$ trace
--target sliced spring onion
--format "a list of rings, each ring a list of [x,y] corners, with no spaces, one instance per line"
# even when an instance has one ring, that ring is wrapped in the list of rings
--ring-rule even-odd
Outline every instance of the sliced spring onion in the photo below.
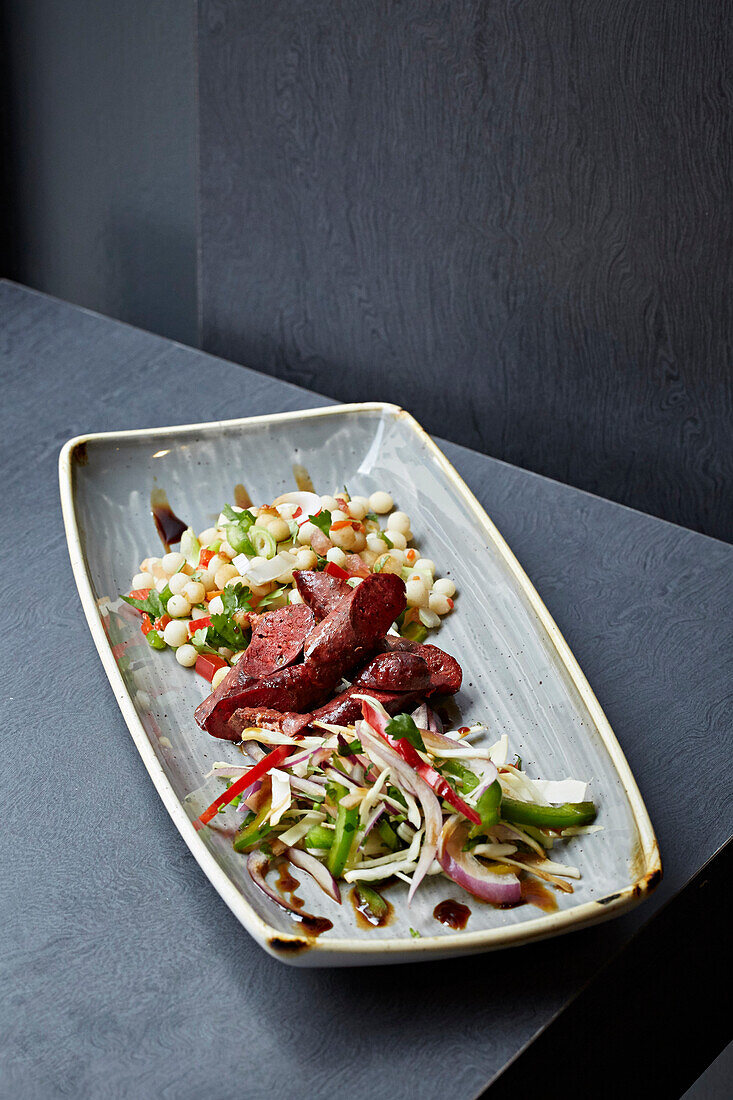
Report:
[[[255,526],[250,528],[248,536],[257,556],[270,560],[274,557],[277,552],[277,544],[273,535],[267,529]]]

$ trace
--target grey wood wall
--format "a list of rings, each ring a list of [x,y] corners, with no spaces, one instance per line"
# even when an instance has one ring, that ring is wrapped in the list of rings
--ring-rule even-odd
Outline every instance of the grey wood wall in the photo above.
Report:
[[[4,86],[3,210],[8,245],[3,274],[33,287],[190,344],[198,342],[196,290],[196,221],[195,0],[5,0],[0,15],[5,41],[0,79]]]
[[[730,256],[731,252],[731,4],[679,0],[566,0],[475,0],[338,3],[333,0],[199,0],[200,180],[200,305],[204,348],[344,400],[380,398],[405,404],[431,430],[494,455],[719,537],[733,538],[733,491]]]

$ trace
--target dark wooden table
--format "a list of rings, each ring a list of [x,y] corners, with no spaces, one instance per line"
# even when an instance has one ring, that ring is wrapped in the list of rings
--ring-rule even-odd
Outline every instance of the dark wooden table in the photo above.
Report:
[[[9,1096],[317,1097],[474,1097],[529,1045],[514,1066],[527,1065],[551,1022],[571,1018],[580,991],[613,985],[613,959],[631,959],[630,996],[655,1016],[662,1008],[643,970],[670,914],[692,896],[684,888],[731,835],[730,714],[733,548],[448,443],[446,452],[499,526],[546,602],[598,694],[638,780],[658,835],[665,868],[664,882],[644,907],[608,924],[514,951],[427,965],[352,971],[295,971],[260,952],[209,886],[169,819],[133,746],[87,631],[71,576],[58,501],[56,462],[63,441],[80,432],[172,424],[317,406],[327,402],[317,395],[4,282],[0,287],[2,330],[3,607],[5,611],[0,782],[5,817],[0,862],[3,996],[0,1005],[1,1092]],[[684,918],[688,945],[705,938],[705,898]],[[571,1064],[553,1072],[580,1096]],[[576,1052],[585,1047],[582,1023],[574,1038]],[[613,1047],[612,1020],[600,1027]],[[677,939],[673,969],[685,953]]]

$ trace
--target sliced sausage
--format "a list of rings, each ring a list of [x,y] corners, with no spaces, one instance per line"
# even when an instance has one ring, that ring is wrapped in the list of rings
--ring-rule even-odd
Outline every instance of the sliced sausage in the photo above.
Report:
[[[384,637],[394,621],[406,606],[405,583],[396,574],[371,574],[330,612],[308,637],[304,649],[305,660],[321,664],[339,664],[342,675],[362,663]]]
[[[239,734],[229,723],[236,710],[254,708],[282,712],[294,711],[305,714],[329,698],[341,677],[337,670],[330,666],[317,666],[307,663],[300,663],[286,668],[282,668],[263,678],[249,680],[223,698],[200,720],[199,715],[200,707],[196,714],[197,722],[213,736],[234,741],[239,740]]]
[[[394,651],[410,652],[419,656],[426,662],[430,675],[430,681],[429,694],[456,694],[460,688],[462,681],[462,670],[457,660],[436,646],[429,644],[418,643],[407,639],[388,637],[385,642],[389,650]]]
[[[306,605],[312,609],[318,619],[323,619],[333,611],[340,601],[350,595],[352,590],[345,579],[339,578],[327,573],[313,570],[295,570],[293,574],[298,590]]]
[[[393,692],[353,685],[351,687],[315,711],[308,717],[311,723],[317,720],[340,725],[351,725],[362,717],[361,701],[357,696],[368,695],[380,702],[391,715],[405,712],[409,713],[424,695],[424,691]]]
[[[290,605],[279,610],[259,617],[253,632],[249,646],[242,657],[230,670],[216,689],[200,704],[195,713],[196,722],[214,736],[229,737],[221,731],[232,712],[232,708],[224,706],[225,701],[237,696],[260,679],[288,666],[300,656],[306,639],[315,626],[315,617],[311,609],[301,605]]]
[[[236,736],[236,740],[240,739],[247,728],[252,727],[271,729],[282,733],[288,736],[297,737],[310,722],[310,715],[291,712],[281,712],[270,708],[258,707],[246,707],[235,710],[229,723],[230,729]]]
[[[358,675],[354,681],[354,685],[388,691],[424,691],[430,688],[431,676],[426,662],[420,655],[407,651],[392,651],[379,654],[370,661]]]

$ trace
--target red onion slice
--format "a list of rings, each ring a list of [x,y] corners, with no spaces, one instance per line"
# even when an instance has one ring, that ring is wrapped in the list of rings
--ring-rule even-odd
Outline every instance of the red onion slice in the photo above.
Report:
[[[497,904],[512,904],[521,901],[521,888],[519,880],[514,874],[498,875],[490,871],[479,862],[471,853],[463,852],[462,847],[468,833],[468,827],[459,824],[454,820],[449,820],[444,828],[438,853],[438,859],[446,875],[468,892],[481,900]]]
[[[340,904],[341,900],[340,890],[337,882],[328,870],[329,869],[313,855],[300,849],[290,847],[285,849],[284,853],[288,860],[310,876],[332,900]]]

